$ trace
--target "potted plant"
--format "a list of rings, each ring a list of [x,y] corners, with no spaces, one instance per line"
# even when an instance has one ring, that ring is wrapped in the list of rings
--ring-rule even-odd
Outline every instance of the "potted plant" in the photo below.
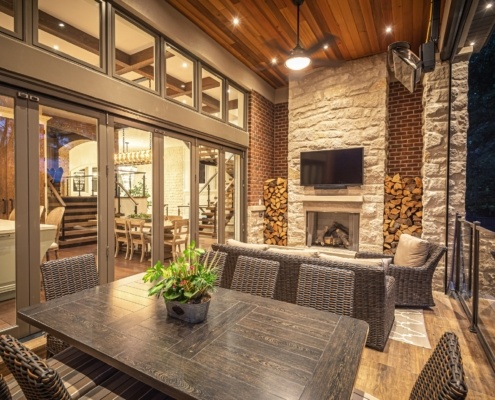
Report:
[[[196,247],[193,240],[178,257],[167,266],[158,261],[153,267],[149,268],[143,278],[143,282],[150,282],[154,285],[149,289],[148,296],[155,295],[159,297],[163,297],[166,304],[168,315],[192,323],[199,323],[205,319],[208,311],[210,300],[209,292],[213,290],[217,275],[217,268],[218,262],[216,254],[211,258],[207,254],[201,258],[205,251]],[[205,261],[200,263],[200,258]]]

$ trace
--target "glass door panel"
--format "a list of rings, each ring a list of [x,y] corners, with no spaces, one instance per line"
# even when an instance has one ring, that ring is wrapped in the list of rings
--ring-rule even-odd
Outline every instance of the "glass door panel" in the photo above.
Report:
[[[15,208],[14,210],[15,192],[14,133],[14,98],[8,96],[0,95],[0,332],[16,325],[16,291],[15,268],[16,264],[15,243]]]
[[[191,158],[190,143],[168,136],[164,136],[164,187],[164,259],[170,259],[174,257],[177,252],[184,250],[184,245],[177,245],[176,243],[184,240],[187,244],[191,239],[189,228],[182,228],[182,232],[174,232],[174,228],[175,221],[187,219],[190,223],[190,192]]]
[[[151,131],[140,129],[117,122],[114,126],[115,196],[114,200],[115,244],[115,280],[144,271],[151,265],[152,231],[152,136]]]
[[[225,234],[224,236],[225,240],[239,238],[239,234],[236,232],[237,228],[236,209],[238,209],[240,198],[240,191],[237,189],[240,181],[239,176],[239,168],[240,156],[234,153],[226,152],[225,155],[225,189],[224,193],[225,215]]]
[[[215,148],[202,145],[198,147],[199,161],[199,177],[198,181],[199,203],[199,241],[198,246],[204,248],[209,248],[211,244],[217,241],[218,229],[218,201],[219,197],[218,188],[219,179],[218,170],[219,150]]]
[[[54,107],[39,105],[39,138],[40,166],[39,170],[40,240],[41,261],[92,253],[96,256],[97,252],[98,177],[97,173],[98,157],[97,137],[98,133],[98,122],[96,118]]]

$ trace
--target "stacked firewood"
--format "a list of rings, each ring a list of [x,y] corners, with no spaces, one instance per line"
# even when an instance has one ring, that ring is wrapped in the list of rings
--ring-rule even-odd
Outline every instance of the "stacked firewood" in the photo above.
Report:
[[[269,244],[287,246],[287,202],[288,204],[287,180],[282,178],[265,180],[264,187],[264,191],[263,196],[266,209],[264,216],[264,243]]]
[[[383,226],[384,246],[384,254],[394,255],[400,237],[404,232],[414,236],[420,237],[422,232],[422,220],[423,208],[422,199],[423,187],[421,178],[417,177],[413,178],[401,178],[399,173],[391,177],[386,175],[384,188],[385,192],[384,222]]]

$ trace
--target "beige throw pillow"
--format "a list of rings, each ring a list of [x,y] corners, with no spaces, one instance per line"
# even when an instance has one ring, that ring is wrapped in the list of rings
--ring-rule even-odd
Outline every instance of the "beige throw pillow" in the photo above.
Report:
[[[394,258],[393,264],[401,266],[415,267],[419,267],[423,266],[427,258],[429,247],[428,241],[406,234],[402,234],[399,239],[399,241]]]
[[[228,239],[226,243],[228,245],[240,247],[257,250],[267,250],[268,246],[269,245],[261,244],[254,244],[241,242],[233,239]]]
[[[324,254],[319,254],[319,258],[323,260],[327,260],[337,262],[350,263],[359,265],[370,266],[375,266],[384,267],[384,260],[380,258],[357,258],[353,259],[349,258],[330,255]]]

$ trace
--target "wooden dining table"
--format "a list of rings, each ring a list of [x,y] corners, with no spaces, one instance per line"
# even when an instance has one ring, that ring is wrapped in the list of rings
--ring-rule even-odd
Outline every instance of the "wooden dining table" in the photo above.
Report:
[[[350,399],[361,356],[367,338],[368,326],[364,321],[287,303],[220,288],[213,293],[206,322],[198,324],[189,324],[167,316],[166,308],[162,298],[148,297],[149,284],[142,281],[142,273],[84,291],[19,310],[18,315],[21,319],[58,337],[89,354],[177,399],[311,399]]]

